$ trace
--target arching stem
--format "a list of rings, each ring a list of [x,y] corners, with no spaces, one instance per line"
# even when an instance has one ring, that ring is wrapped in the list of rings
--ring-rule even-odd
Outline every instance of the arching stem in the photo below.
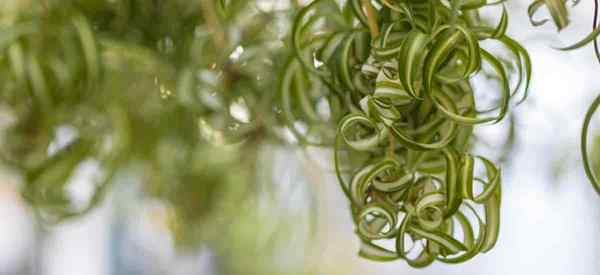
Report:
[[[367,17],[370,33],[373,39],[379,36],[379,27],[377,21],[377,13],[371,2],[371,0],[362,0],[362,5],[364,10]]]

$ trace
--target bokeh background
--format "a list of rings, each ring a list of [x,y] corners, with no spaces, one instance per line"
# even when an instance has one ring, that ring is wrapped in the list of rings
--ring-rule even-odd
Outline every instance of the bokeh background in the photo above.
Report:
[[[533,77],[530,99],[514,111],[516,130],[515,148],[503,164],[504,180],[500,239],[495,249],[464,264],[450,266],[436,263],[426,269],[414,270],[401,261],[386,263],[370,262],[357,256],[358,245],[346,200],[338,186],[331,165],[331,151],[312,148],[298,150],[276,147],[270,148],[270,161],[275,165],[264,177],[272,179],[274,186],[259,192],[256,205],[258,218],[247,218],[237,233],[227,238],[228,254],[220,254],[209,244],[179,249],[168,225],[171,213],[162,201],[143,197],[136,183],[125,180],[114,186],[102,205],[87,215],[52,226],[39,225],[18,191],[19,178],[7,169],[0,169],[0,275],[141,275],[176,274],[229,275],[223,266],[234,260],[243,268],[255,265],[270,265],[272,274],[439,274],[516,274],[600,274],[600,199],[585,179],[579,151],[580,126],[587,106],[600,91],[600,67],[590,46],[576,51],[562,52],[552,48],[578,40],[591,30],[593,2],[586,0],[571,8],[571,26],[558,34],[551,24],[535,28],[530,25],[527,14],[528,0],[508,0],[506,5],[511,15],[508,33],[527,47],[533,62]],[[492,151],[502,143],[505,125],[483,126],[477,133],[485,145],[477,146],[477,151]],[[266,7],[284,7],[288,1],[274,0],[261,3]],[[77,181],[89,181],[94,171],[84,171]],[[8,117],[0,112],[0,124],[7,124]],[[600,124],[599,117],[593,123]],[[537,16],[548,16],[542,12]]]

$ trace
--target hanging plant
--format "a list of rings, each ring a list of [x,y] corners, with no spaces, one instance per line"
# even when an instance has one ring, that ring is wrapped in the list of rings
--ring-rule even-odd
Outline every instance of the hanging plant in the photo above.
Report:
[[[360,256],[379,261],[403,259],[412,267],[424,267],[437,260],[446,263],[461,263],[493,248],[497,240],[500,226],[501,169],[487,158],[470,154],[472,132],[477,125],[498,123],[504,119],[513,103],[525,101],[531,74],[530,59],[525,49],[506,34],[508,15],[504,7],[497,25],[486,24],[479,16],[479,8],[497,4],[484,1],[434,1],[350,0],[341,6],[331,0],[316,0],[301,10],[294,20],[291,41],[295,54],[288,62],[281,78],[280,105],[289,128],[303,145],[334,147],[335,168],[339,183],[349,202],[357,234],[361,241]],[[495,76],[488,79],[498,84],[497,89],[480,92],[495,96],[494,106],[484,108],[471,82],[472,77],[491,71]],[[512,60],[503,60],[480,45],[481,41],[496,41],[509,51]],[[511,89],[508,67],[515,65],[518,79]]]
[[[0,14],[0,103],[14,121],[3,132],[1,159],[23,177],[22,194],[43,221],[53,223],[84,214],[98,206],[119,172],[139,180],[146,195],[157,197],[174,210],[176,239],[182,244],[195,244],[192,240],[207,237],[200,228],[215,228],[237,214],[235,204],[248,198],[255,180],[258,150],[266,143],[280,143],[277,116],[272,103],[276,89],[276,76],[268,72],[279,70],[275,60],[286,53],[279,40],[280,30],[271,24],[277,20],[288,20],[286,11],[261,11],[253,1],[240,0],[220,1],[69,1],[24,2],[19,10]],[[90,167],[98,173],[90,181],[90,194],[83,199],[73,196],[74,184],[84,171]]]

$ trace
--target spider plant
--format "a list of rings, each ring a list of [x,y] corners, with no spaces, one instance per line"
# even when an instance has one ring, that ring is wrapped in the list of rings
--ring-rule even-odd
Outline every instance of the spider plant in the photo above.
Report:
[[[441,1],[349,0],[341,5],[334,0],[315,0],[299,11],[293,23],[290,46],[294,51],[281,76],[280,103],[286,123],[301,145],[333,147],[335,169],[340,187],[348,199],[357,234],[361,242],[359,256],[378,261],[404,260],[412,267],[425,267],[437,260],[446,263],[461,263],[493,248],[497,240],[500,226],[501,184],[501,169],[488,158],[471,154],[471,140],[474,128],[503,121],[511,107],[526,99],[531,72],[531,63],[527,50],[506,34],[509,14],[499,2],[475,1]],[[476,92],[471,79],[486,72],[493,72],[497,88]],[[500,15],[497,24],[489,24],[479,16],[479,8],[496,5]],[[494,41],[510,52],[511,58],[507,62],[481,45],[481,41]],[[484,106],[480,98],[482,93],[495,98],[493,106]],[[515,65],[517,81],[511,86],[508,66]]]

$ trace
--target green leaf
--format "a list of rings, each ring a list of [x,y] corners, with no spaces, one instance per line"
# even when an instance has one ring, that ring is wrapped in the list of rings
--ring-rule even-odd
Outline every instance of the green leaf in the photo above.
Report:
[[[590,161],[590,157],[588,151],[588,144],[590,123],[600,104],[600,97],[598,95],[592,103],[586,113],[583,124],[582,128],[580,145],[584,169],[587,177],[598,194],[600,195],[600,183],[598,180],[594,170],[591,168],[595,165]]]

